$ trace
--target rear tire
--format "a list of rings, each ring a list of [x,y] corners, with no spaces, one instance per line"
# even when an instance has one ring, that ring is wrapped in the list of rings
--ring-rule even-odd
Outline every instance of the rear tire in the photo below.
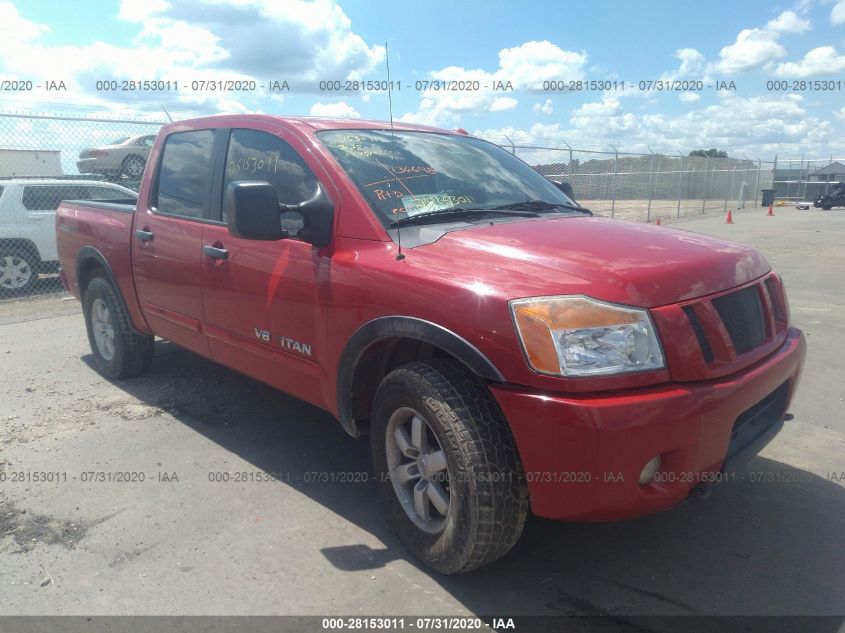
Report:
[[[125,175],[127,178],[136,180],[142,177],[146,162],[142,157],[132,155],[123,160],[121,169],[118,175]]]
[[[30,291],[37,285],[40,263],[38,257],[27,249],[0,252],[0,296],[7,295],[19,295]]]
[[[407,547],[423,562],[443,574],[467,572],[497,560],[511,549],[522,533],[529,506],[524,472],[509,428],[485,383],[451,359],[410,363],[393,371],[384,378],[375,397],[370,431],[375,473],[392,524]]]
[[[132,328],[129,316],[124,307],[117,290],[110,280],[103,277],[96,277],[88,284],[83,301],[83,309],[90,346],[99,372],[109,379],[121,379],[135,377],[147,371],[151,365],[154,349],[154,336],[137,334]]]

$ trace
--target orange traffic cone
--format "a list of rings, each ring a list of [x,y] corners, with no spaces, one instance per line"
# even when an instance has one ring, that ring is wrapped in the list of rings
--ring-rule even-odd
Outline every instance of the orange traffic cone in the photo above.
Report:
[[[659,216],[656,220],[656,224],[657,226],[661,226],[661,220]]]
[[[774,216],[773,209],[773,205],[770,204],[768,208],[768,211],[767,216]]]
[[[728,209],[728,211],[725,223],[729,224],[733,224],[732,217],[732,210],[730,209]]]

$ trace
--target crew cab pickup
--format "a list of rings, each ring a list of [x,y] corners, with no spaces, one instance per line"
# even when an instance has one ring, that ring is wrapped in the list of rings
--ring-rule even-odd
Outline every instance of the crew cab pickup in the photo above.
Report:
[[[411,551],[433,568],[445,573],[468,571],[502,557],[519,538],[528,512],[560,520],[611,521],[665,510],[720,480],[740,455],[753,453],[781,428],[806,355],[803,334],[791,325],[784,284],[753,248],[680,230],[592,216],[525,163],[500,148],[463,132],[369,121],[234,115],[178,122],[163,127],[152,146],[136,205],[65,201],[57,211],[57,234],[63,284],[82,301],[91,351],[102,374],[111,379],[131,378],[151,367],[155,335],[330,411],[350,436],[369,435],[376,478],[393,525]]]

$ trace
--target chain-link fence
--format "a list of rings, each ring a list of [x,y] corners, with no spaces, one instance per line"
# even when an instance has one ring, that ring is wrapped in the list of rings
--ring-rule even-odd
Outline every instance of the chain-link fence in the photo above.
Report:
[[[657,218],[673,218],[742,209],[762,204],[762,190],[771,188],[774,161],[728,158],[696,157],[655,153],[608,152],[544,146],[524,146],[511,144],[507,140],[490,138],[527,162],[539,172],[550,179],[568,182],[572,185],[577,201],[597,214],[639,221],[653,221]]]
[[[0,114],[0,298],[60,289],[57,278],[58,262],[54,224],[56,207],[65,199],[123,200],[135,197],[150,149],[161,122],[107,118],[19,114]]]
[[[25,294],[40,289],[59,289],[55,274],[58,267],[54,225],[55,210],[62,199],[126,199],[136,192],[155,135],[164,121],[117,118],[0,113],[0,297]],[[538,172],[551,179],[570,182],[578,201],[598,214],[640,221],[697,215],[761,205],[761,191],[774,188],[780,198],[792,200],[813,194],[813,178],[828,176],[814,161],[789,162],[726,158],[710,158],[650,153],[591,151],[571,148],[563,141],[542,146],[516,146],[507,139],[491,139],[532,165]],[[839,178],[833,159],[823,165]]]
[[[792,159],[776,158],[773,170],[774,177],[773,184],[775,199],[791,205],[801,201],[813,203],[821,196],[830,196],[839,190],[839,185],[845,182],[845,159],[831,156],[826,159],[811,159],[803,157]],[[831,206],[841,206],[840,202]]]

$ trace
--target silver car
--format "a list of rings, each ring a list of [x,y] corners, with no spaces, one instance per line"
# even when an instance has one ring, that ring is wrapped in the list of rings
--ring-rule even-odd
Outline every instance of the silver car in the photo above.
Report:
[[[110,144],[94,148],[85,149],[80,152],[77,167],[81,174],[102,174],[114,177],[125,176],[131,179],[140,179],[143,172],[156,135],[140,135],[142,136],[123,137],[116,139]]]

